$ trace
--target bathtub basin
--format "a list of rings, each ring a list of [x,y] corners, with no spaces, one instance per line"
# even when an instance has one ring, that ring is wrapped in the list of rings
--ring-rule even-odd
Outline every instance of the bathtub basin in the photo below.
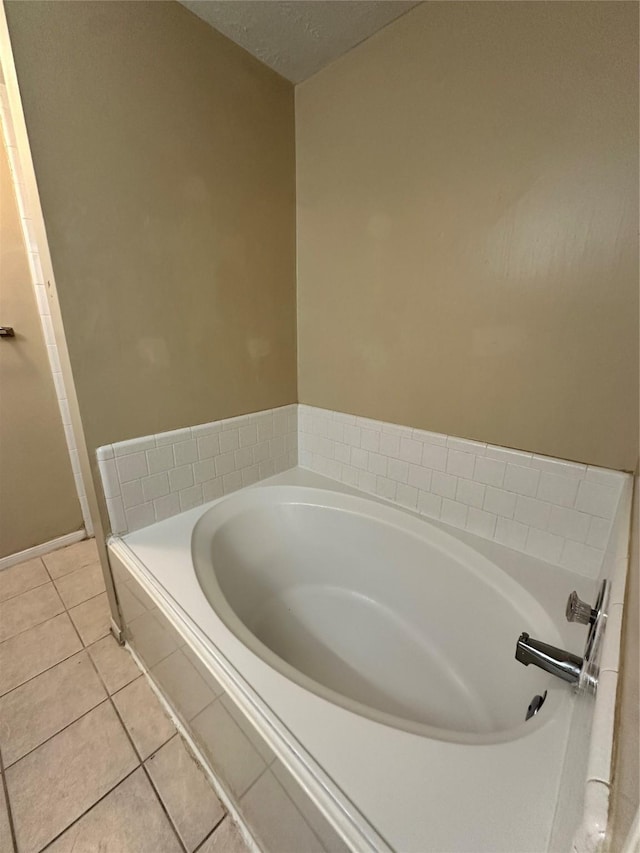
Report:
[[[562,643],[551,617],[532,595],[490,560],[427,521],[366,498],[302,486],[267,486],[235,493],[205,512],[194,527],[191,543],[196,577],[212,608],[230,631],[252,652],[284,676],[317,695],[352,712],[396,728],[437,739],[465,743],[487,743],[517,739],[551,720],[564,695],[554,679],[533,667],[525,668],[514,660],[515,642],[523,628],[553,644]],[[550,693],[538,717],[524,723],[526,709],[533,696],[546,690]]]

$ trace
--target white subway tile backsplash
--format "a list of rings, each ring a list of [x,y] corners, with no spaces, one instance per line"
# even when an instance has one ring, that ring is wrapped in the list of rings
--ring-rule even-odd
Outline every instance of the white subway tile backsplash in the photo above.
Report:
[[[170,491],[169,484],[169,479],[167,473],[163,473],[155,474],[145,478],[144,477],[141,482],[143,495],[145,501],[152,501],[158,498],[168,495]]]
[[[579,484],[578,480],[543,471],[541,475],[538,487],[537,498],[559,506],[570,507],[574,506]]]
[[[234,454],[235,466],[236,470],[240,470],[249,467],[253,465],[253,455],[252,448],[249,446],[236,450]]]
[[[533,556],[548,562],[557,564],[560,558],[563,549],[564,541],[562,537],[548,532],[531,527],[528,533],[526,545],[526,552]]]
[[[222,496],[298,464],[422,514],[591,577],[597,577],[609,536],[612,519],[626,474],[397,425],[301,405],[281,408],[103,447],[97,451],[113,532],[124,533]]]
[[[379,452],[380,444],[381,431],[365,428],[361,428],[361,448],[368,451]]]
[[[585,542],[589,530],[590,518],[587,514],[561,506],[552,506],[548,528],[550,532],[572,540],[578,542]]]
[[[443,498],[455,499],[457,484],[457,478],[451,475],[438,471],[434,471],[431,480],[431,491],[435,494]]]
[[[420,490],[418,498],[418,510],[420,513],[432,518],[439,518],[440,516],[442,504],[442,499],[439,495],[429,492]]]
[[[115,534],[123,533],[127,531],[127,520],[125,514],[125,510],[121,498],[112,498],[106,500],[107,508],[111,525],[112,531]]]
[[[219,454],[215,459],[215,464],[216,476],[222,476],[227,475],[235,471],[235,454],[232,450],[228,452]]]
[[[239,440],[239,430],[234,428],[229,430],[223,430],[219,435],[219,447],[222,454],[238,449],[240,445]]]
[[[468,506],[479,508],[483,506],[485,491],[484,485],[470,480],[459,479],[457,485],[456,496],[456,500]]]
[[[383,497],[389,500],[393,500],[395,499],[397,483],[394,481],[385,477],[377,476],[376,479],[376,487],[375,492],[378,496]]]
[[[445,471],[447,467],[448,452],[446,447],[430,444],[424,444],[422,454],[422,465],[427,468],[437,471]]]
[[[418,489],[412,486],[407,485],[403,483],[399,483],[396,488],[396,497],[395,499],[397,503],[410,509],[415,510],[417,506],[418,494]]]
[[[408,481],[409,471],[409,463],[403,459],[392,459],[394,458],[388,460],[387,473],[388,478],[396,482],[406,483]]]
[[[613,517],[617,503],[617,493],[614,487],[586,480],[583,480],[579,485],[577,497],[575,505],[577,509],[599,517],[610,519]]]
[[[519,464],[508,463],[506,469],[504,483],[504,487],[507,491],[514,492],[521,495],[532,497],[536,495],[540,477],[540,470],[532,468],[525,467]]]
[[[595,548],[603,550],[606,548],[611,530],[611,521],[600,517],[590,516],[589,528],[586,540],[586,544]]]
[[[199,484],[214,479],[216,475],[214,458],[209,458],[193,463],[194,484]]]
[[[551,510],[551,505],[536,499],[522,496],[518,496],[514,513],[514,519],[531,527],[544,530],[547,528]]]
[[[505,518],[513,518],[517,497],[514,493],[510,492],[487,485],[484,500],[484,509],[498,516]]]
[[[400,446],[399,457],[404,460],[410,463],[419,464],[422,458],[423,445],[422,443],[411,438],[406,438],[402,437],[400,441]]]
[[[581,464],[559,459],[534,454],[531,461],[531,466],[544,471],[579,480],[583,479],[586,473],[586,465]]]
[[[257,435],[257,425],[253,423],[240,428],[239,433],[240,448],[248,447],[256,444],[258,440]]]
[[[440,518],[442,521],[458,528],[464,528],[466,525],[468,507],[464,504],[445,498],[442,502]]]
[[[169,476],[170,492],[179,492],[188,488],[194,485],[194,480],[193,467],[190,465],[180,466],[169,471]]]
[[[387,457],[375,452],[369,452],[368,461],[368,470],[375,475],[387,476],[388,465],[388,461]],[[347,460],[341,459],[339,461],[345,461]],[[335,458],[338,458],[337,453]]]
[[[186,511],[202,504],[203,502],[203,493],[202,486],[198,484],[179,491],[179,496],[181,511]]]
[[[493,514],[477,508],[473,506],[469,507],[467,515],[466,528],[470,532],[488,539],[493,538],[497,521],[497,517]]]
[[[478,457],[476,461],[473,478],[480,483],[497,487],[501,487],[503,484],[506,466],[503,461],[493,459],[485,457]]]
[[[177,443],[173,445],[174,458],[176,467],[193,463],[198,459],[197,444],[196,440],[192,438],[186,441]]]
[[[227,494],[241,488],[242,484],[241,473],[237,471],[223,475],[222,478],[224,494]]]
[[[383,432],[380,437],[379,451],[386,456],[391,457],[398,457],[400,450],[400,435]]]
[[[419,465],[409,464],[408,484],[424,491],[429,491],[432,479],[432,471]]]
[[[436,445],[446,447],[447,445],[447,435],[430,431],[414,429],[411,433],[415,439],[427,444]]]
[[[172,493],[154,500],[155,521],[160,521],[177,514],[181,511],[179,496],[177,493]]]
[[[149,437],[136,438],[120,442],[114,446],[115,457],[125,456],[149,450],[155,447],[155,441],[153,436],[147,436]]]
[[[141,479],[125,483],[121,483],[121,494],[124,508],[126,509],[144,503],[144,498]]]
[[[498,516],[496,525],[495,536],[496,541],[508,547],[523,552],[525,549],[529,529],[526,525],[516,521]]]
[[[485,456],[489,458],[501,461],[507,464],[515,464],[524,467],[530,467],[533,454],[518,450],[491,445],[487,445],[485,452]]]
[[[147,451],[147,461],[149,473],[154,474],[169,470],[174,467],[174,462],[173,449],[170,445],[157,448]]]
[[[462,452],[470,453],[476,456],[480,456],[484,455],[486,448],[486,444],[451,436],[447,436],[446,441],[446,446],[450,449]]]
[[[126,523],[129,529],[138,529],[149,525],[155,523],[155,511],[153,503],[149,502],[138,505],[125,510]]]
[[[116,458],[116,464],[119,480],[123,483],[141,478],[149,474],[145,452],[139,452]]]
[[[214,478],[202,483],[203,493],[203,498],[205,502],[215,500],[223,496],[224,493],[223,488],[223,484],[221,478]]]
[[[155,435],[155,443],[157,447],[176,444],[188,440],[191,436],[191,431],[189,427]]]
[[[475,457],[471,453],[450,449],[447,451],[447,461],[446,470],[450,475],[472,479],[475,465]]]

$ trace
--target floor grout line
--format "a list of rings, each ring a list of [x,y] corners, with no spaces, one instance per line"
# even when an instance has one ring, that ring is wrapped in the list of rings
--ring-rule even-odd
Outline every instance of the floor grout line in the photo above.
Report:
[[[23,594],[51,583],[62,606],[63,610],[14,634],[2,641],[0,645],[58,618],[64,614],[67,618],[80,644],[79,648],[12,688],[0,696],[0,700],[66,661],[85,653],[106,695],[90,708],[11,763],[6,769],[10,769],[83,718],[108,702],[113,710],[120,725],[132,749],[137,762],[135,767],[99,797],[79,815],[52,838],[48,840],[43,850],[47,848],[83,818],[96,806],[139,769],[143,771],[155,798],[167,819],[180,848],[183,853],[190,853],[156,786],[146,765],[147,761],[175,737],[181,737],[180,731],[176,729],[173,735],[156,749],[145,759],[143,759],[116,705],[113,697],[136,679],[134,679],[111,693],[95,662],[89,649],[110,635],[109,631],[86,645],[71,615],[70,611],[104,594],[104,590],[68,608],[57,587],[56,581],[87,568],[92,565],[93,561],[57,578],[53,578],[43,558],[39,557],[50,579],[3,601],[11,601]],[[17,840],[3,758],[0,750],[0,770],[14,852],[18,851]],[[199,851],[229,816],[223,803],[223,814],[220,819],[196,847]],[[145,672],[137,665],[134,656],[130,655],[140,670],[140,675],[136,677],[144,676]]]
[[[97,675],[107,692],[108,699],[115,714],[123,730],[139,761],[139,765],[142,769],[161,808],[166,816],[170,826],[176,837],[181,848],[185,853],[189,853],[179,834],[178,830],[165,805],[155,785],[145,764],[146,759],[142,759],[141,754],[135,744],[113,699],[113,694],[111,694],[94,661],[89,654],[92,665]],[[156,752],[172,739],[176,735],[172,735],[167,741],[159,746],[151,755]],[[125,689],[128,685],[124,685],[121,689]],[[144,673],[140,670],[141,677]],[[134,679],[130,684],[138,679]],[[175,734],[178,734],[177,729]]]
[[[18,852],[17,840],[13,815],[6,778],[3,761],[1,747],[0,750],[0,775],[2,782],[2,787],[6,805],[7,814],[14,853]]]

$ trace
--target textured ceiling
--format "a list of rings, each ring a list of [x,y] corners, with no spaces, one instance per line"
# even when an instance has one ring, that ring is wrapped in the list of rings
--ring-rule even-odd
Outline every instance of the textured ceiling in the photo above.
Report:
[[[180,0],[184,6],[289,80],[295,83],[301,82],[417,4],[400,0],[385,2],[368,2],[364,0],[307,0],[295,2],[282,2],[275,0]]]

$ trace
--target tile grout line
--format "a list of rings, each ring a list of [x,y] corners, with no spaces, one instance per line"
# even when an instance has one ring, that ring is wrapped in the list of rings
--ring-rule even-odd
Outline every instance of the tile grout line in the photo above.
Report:
[[[5,799],[8,820],[14,853],[18,851],[15,827],[6,777],[1,748],[0,749],[0,775],[2,782],[2,787]]]
[[[191,853],[187,849],[155,785],[145,764],[146,759],[143,760],[125,724],[113,699],[113,695],[109,691],[107,686],[90,654],[89,657],[92,666],[107,693],[108,700],[139,762],[138,766],[142,769],[161,808],[166,816],[170,826],[175,835],[182,850],[186,853]],[[151,755],[153,755],[176,735],[172,735],[167,741],[159,746]],[[124,689],[129,685],[125,685],[120,689]],[[141,670],[139,677],[144,675]],[[134,679],[130,684],[138,679]]]
[[[57,840],[66,832],[87,815],[87,813],[107,797],[120,785],[132,776],[141,766],[137,765],[108,790],[97,799],[84,811],[50,840],[46,842],[45,846],[39,849],[38,853],[43,853]]]
[[[220,827],[223,822],[227,819],[231,819],[230,816],[225,809],[222,817],[214,826],[211,830],[203,839],[194,850],[193,853],[197,853],[202,849],[205,844],[215,833]]]

